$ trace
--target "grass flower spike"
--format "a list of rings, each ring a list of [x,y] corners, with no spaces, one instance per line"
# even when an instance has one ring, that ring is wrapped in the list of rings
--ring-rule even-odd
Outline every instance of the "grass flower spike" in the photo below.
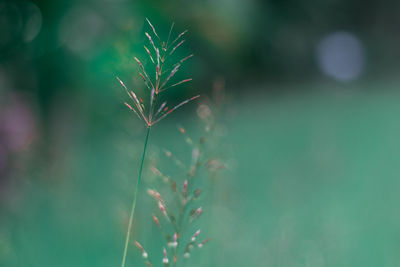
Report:
[[[127,253],[134,214],[142,173],[151,127],[165,118],[179,108],[191,101],[199,97],[199,94],[183,101],[177,105],[168,108],[167,101],[160,101],[160,94],[168,89],[191,81],[193,79],[189,78],[179,81],[172,82],[175,75],[179,70],[184,62],[194,55],[189,55],[182,59],[177,61],[171,66],[167,66],[166,62],[184,42],[183,37],[187,31],[180,33],[171,43],[170,40],[174,25],[172,23],[166,42],[162,41],[155,28],[150,21],[146,17],[146,20],[151,29],[151,34],[147,32],[145,34],[149,43],[149,49],[145,44],[144,48],[150,59],[153,69],[150,73],[137,57],[133,58],[139,66],[139,74],[148,90],[148,102],[145,103],[142,99],[136,95],[134,91],[129,89],[119,77],[116,77],[119,82],[129,96],[130,102],[124,104],[144,123],[147,128],[142,156],[140,165],[138,178],[131,208],[122,261],[121,267],[125,267]],[[167,216],[164,205],[160,200],[159,207],[165,216]],[[164,263],[168,266],[168,259],[165,254]],[[158,221],[157,217],[153,217],[156,223]]]
[[[149,90],[149,100],[147,106],[136,95],[133,91],[129,90],[122,80],[118,77],[116,77],[130,98],[132,103],[125,103],[126,106],[137,115],[140,119],[144,121],[145,125],[149,128],[163,119],[177,109],[200,96],[198,95],[183,101],[177,105],[170,108],[167,106],[167,102],[163,102],[157,107],[155,107],[160,93],[165,91],[170,88],[192,81],[192,78],[188,78],[171,84],[171,80],[179,70],[183,62],[192,57],[194,55],[190,55],[176,62],[169,70],[165,70],[165,63],[168,57],[171,56],[176,49],[183,44],[184,40],[182,40],[175,46],[171,50],[171,46],[168,44],[170,36],[168,37],[168,41],[166,43],[161,41],[154,27],[147,18],[146,20],[152,29],[159,42],[160,47],[157,47],[149,33],[145,33],[154,51],[152,53],[145,45],[144,48],[155,68],[155,74],[153,79],[147,72],[145,67],[140,60],[136,57],[133,58],[138,64],[141,72],[138,73],[143,79],[147,89]],[[186,31],[178,35],[178,36],[173,43],[182,38],[182,37]],[[174,24],[172,24],[169,36],[171,34]]]

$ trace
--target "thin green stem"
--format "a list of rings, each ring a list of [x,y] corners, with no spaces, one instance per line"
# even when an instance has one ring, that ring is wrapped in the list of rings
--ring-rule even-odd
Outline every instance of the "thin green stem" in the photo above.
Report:
[[[125,267],[125,266],[127,251],[129,243],[130,236],[133,220],[134,214],[137,198],[139,191],[140,182],[141,180],[144,161],[147,148],[148,141],[151,127],[148,127],[147,129],[144,146],[141,162],[139,172],[138,178],[132,204],[130,216],[128,226],[124,251],[122,261],[121,267]]]

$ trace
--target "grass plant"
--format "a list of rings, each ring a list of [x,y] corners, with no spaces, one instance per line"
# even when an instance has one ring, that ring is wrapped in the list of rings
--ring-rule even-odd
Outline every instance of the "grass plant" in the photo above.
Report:
[[[153,221],[161,237],[157,243],[155,253],[146,251],[140,242],[135,243],[140,252],[147,267],[160,266],[169,267],[185,266],[190,263],[189,259],[208,242],[211,238],[202,238],[208,227],[200,222],[204,212],[208,212],[208,216],[212,216],[208,211],[212,210],[210,204],[214,202],[215,196],[212,189],[217,185],[216,181],[219,176],[221,170],[226,169],[226,165],[221,160],[220,147],[221,143],[219,129],[222,125],[215,116],[223,103],[223,85],[219,83],[214,88],[214,99],[205,98],[197,109],[197,114],[201,122],[200,129],[187,131],[184,127],[178,125],[178,131],[187,147],[183,146],[178,148],[162,149],[163,158],[156,157],[151,159],[150,170],[153,174],[147,193],[154,202],[152,213],[148,220]],[[184,153],[178,153],[183,149]]]
[[[192,57],[192,54],[168,66],[166,62],[174,57],[174,53],[185,41],[183,38],[187,31],[180,33],[173,41],[171,37],[174,27],[174,23],[172,23],[168,36],[167,41],[163,41],[159,36],[155,28],[150,21],[146,18],[147,23],[151,30],[151,33],[145,32],[149,45],[149,49],[145,44],[144,48],[149,57],[151,64],[152,72],[145,70],[150,68],[146,66],[136,57],[133,58],[138,64],[140,69],[139,74],[148,90],[148,102],[145,103],[142,98],[137,96],[134,91],[129,89],[119,77],[116,77],[128,95],[132,103],[124,103],[144,124],[146,128],[146,132],[144,146],[140,164],[137,182],[133,197],[126,236],[124,250],[122,260],[121,267],[125,267],[128,249],[134,216],[137,199],[139,193],[143,170],[143,165],[146,157],[146,153],[149,141],[150,133],[153,126],[165,118],[170,114],[187,103],[199,97],[198,95],[183,101],[177,105],[169,108],[166,101],[160,101],[161,96],[167,89],[192,81],[191,77],[177,82],[172,82],[175,75],[179,70],[184,62]]]

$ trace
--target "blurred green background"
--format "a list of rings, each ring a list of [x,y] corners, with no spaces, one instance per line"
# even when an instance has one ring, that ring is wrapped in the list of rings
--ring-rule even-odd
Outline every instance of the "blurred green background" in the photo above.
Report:
[[[150,18],[161,36],[167,36],[170,23],[175,22],[175,35],[188,28],[186,42],[175,56],[182,58],[191,53],[196,55],[181,71],[180,78],[193,77],[191,84],[171,90],[167,100],[176,103],[195,94],[202,94],[200,102],[189,104],[155,127],[151,135],[148,165],[155,159],[166,169],[172,165],[159,155],[164,147],[184,160],[190,151],[175,126],[182,124],[193,138],[199,138],[204,133],[204,124],[198,117],[200,103],[210,105],[215,88],[225,88],[225,103],[213,110],[218,124],[216,153],[228,167],[216,177],[203,177],[205,214],[199,222],[202,237],[211,237],[212,241],[191,257],[188,266],[400,266],[400,223],[399,204],[400,128],[399,115],[400,1],[314,0],[301,1],[251,0],[134,1],[124,0],[86,0],[82,1],[0,1],[0,267],[41,266],[119,266],[122,256],[127,214],[137,176],[138,162],[143,144],[145,127],[122,105],[126,98],[114,75],[120,76],[140,93],[144,93],[132,56],[145,57],[145,17]],[[144,191],[139,196],[134,238],[140,240],[161,266],[162,248],[157,230],[147,217],[155,208]],[[144,266],[138,251],[131,245],[127,266]],[[144,189],[155,185],[148,170],[144,177]],[[185,175],[175,172],[176,180],[182,184]]]

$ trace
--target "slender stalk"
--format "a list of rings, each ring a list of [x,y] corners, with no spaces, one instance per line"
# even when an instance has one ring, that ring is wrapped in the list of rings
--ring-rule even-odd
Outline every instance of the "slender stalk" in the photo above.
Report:
[[[148,127],[147,129],[144,146],[141,162],[139,172],[138,178],[132,204],[130,216],[128,226],[124,251],[122,261],[121,267],[125,266],[127,251],[129,243],[130,236],[133,220],[137,197],[139,190],[142,173],[145,156],[147,148],[148,141],[151,127]]]

